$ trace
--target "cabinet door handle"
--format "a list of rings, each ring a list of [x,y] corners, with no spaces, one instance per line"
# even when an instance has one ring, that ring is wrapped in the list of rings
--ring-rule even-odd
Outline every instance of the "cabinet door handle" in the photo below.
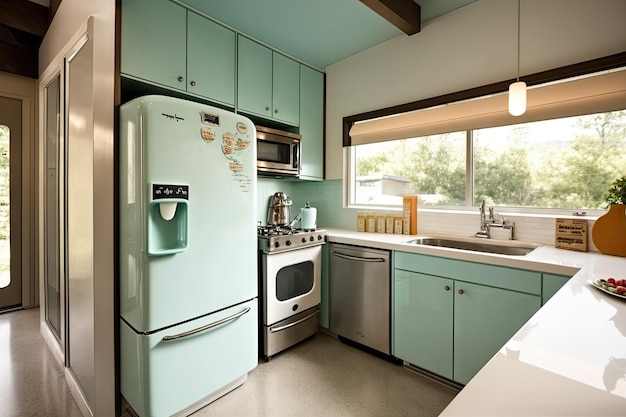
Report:
[[[446,285],[447,286],[444,286],[445,291],[449,291],[450,289],[450,287]]]
[[[179,82],[183,82],[184,80],[185,79],[181,76],[178,76],[177,79]]]
[[[192,80],[190,83],[191,86],[196,86],[196,82]]]
[[[459,294],[463,294],[464,292],[464,290],[463,289],[459,289],[458,292]]]

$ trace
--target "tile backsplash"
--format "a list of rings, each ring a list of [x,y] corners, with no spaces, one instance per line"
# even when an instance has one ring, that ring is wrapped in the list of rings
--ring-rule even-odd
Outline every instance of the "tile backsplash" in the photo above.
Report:
[[[276,191],[281,191],[290,196],[293,202],[291,213],[292,219],[309,200],[312,207],[317,207],[317,219],[318,227],[333,228],[356,229],[356,218],[358,210],[354,209],[343,208],[343,191],[342,180],[331,180],[319,182],[293,182],[282,180],[259,178],[258,183],[258,220],[265,224],[269,199]],[[426,209],[418,210],[418,234],[433,234],[440,233],[473,236],[479,229],[479,212],[471,213],[464,211],[433,211]],[[555,218],[534,215],[516,216],[505,216],[504,217],[515,223],[515,232],[517,240],[549,245],[554,245],[555,239]],[[588,250],[597,251],[591,239],[591,231],[595,220],[588,220]],[[508,231],[495,230],[493,236],[499,238],[508,238]]]

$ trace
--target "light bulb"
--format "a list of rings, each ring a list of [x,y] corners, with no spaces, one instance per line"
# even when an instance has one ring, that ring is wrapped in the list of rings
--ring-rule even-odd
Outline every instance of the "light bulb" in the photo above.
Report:
[[[526,83],[522,81],[518,81],[513,83],[509,87],[509,113],[513,116],[519,116],[525,113],[526,109]]]

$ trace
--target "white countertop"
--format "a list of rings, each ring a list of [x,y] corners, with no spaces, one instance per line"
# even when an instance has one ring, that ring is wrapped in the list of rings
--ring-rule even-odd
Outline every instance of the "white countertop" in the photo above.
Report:
[[[605,255],[594,252],[583,253],[542,246],[524,256],[508,256],[413,245],[404,243],[419,236],[365,233],[336,229],[328,229],[329,241],[419,253],[567,275],[574,274],[572,279],[539,310],[479,372],[459,393],[439,416],[626,416],[626,300],[605,293],[591,286],[590,281],[606,277],[626,278],[626,258]],[[515,244],[516,242],[497,241],[504,244]]]

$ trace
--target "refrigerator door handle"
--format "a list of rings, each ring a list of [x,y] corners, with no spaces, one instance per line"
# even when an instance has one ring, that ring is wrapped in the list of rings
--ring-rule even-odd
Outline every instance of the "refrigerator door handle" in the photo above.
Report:
[[[283,326],[271,328],[269,329],[271,333],[282,331],[301,323],[313,317],[318,314],[320,310],[319,309],[317,310],[311,314],[292,323]]]
[[[251,309],[250,307],[246,307],[245,309],[237,313],[225,318],[206,325],[201,327],[178,334],[169,336],[164,336],[161,340],[166,342],[176,340],[200,333],[215,327],[232,321],[249,312]]]

